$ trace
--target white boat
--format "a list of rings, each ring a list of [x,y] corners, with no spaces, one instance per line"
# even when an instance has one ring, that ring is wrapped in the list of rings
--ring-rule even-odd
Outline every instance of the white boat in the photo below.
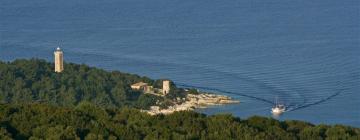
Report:
[[[279,115],[286,111],[286,107],[284,105],[280,104],[276,104],[271,110],[271,113],[274,115]]]
[[[276,106],[272,107],[271,112],[273,115],[277,115],[276,116],[281,114],[285,112],[286,110],[286,108],[284,104],[279,104],[276,97],[275,105]]]

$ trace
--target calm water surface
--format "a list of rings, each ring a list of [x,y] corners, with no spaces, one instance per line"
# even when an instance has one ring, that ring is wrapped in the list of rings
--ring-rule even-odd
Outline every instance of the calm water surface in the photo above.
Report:
[[[209,114],[220,113],[230,113],[243,118],[254,115],[271,116],[270,109],[276,97],[290,109],[278,119],[293,119],[309,121],[314,123],[345,124],[360,127],[360,13],[358,0],[344,0],[338,1],[320,0],[316,1],[306,0],[273,0],[269,1],[257,0],[170,0],[107,0],[103,2],[91,0],[64,1],[42,0],[0,0],[0,60],[37,57],[52,61],[52,54],[55,48],[60,45],[65,53],[66,62],[82,63],[103,68],[109,70],[117,70],[144,75],[154,78],[169,78],[175,81],[179,86],[192,87],[197,87],[203,90],[211,90],[239,99],[242,103],[234,105],[217,106],[197,111]]]

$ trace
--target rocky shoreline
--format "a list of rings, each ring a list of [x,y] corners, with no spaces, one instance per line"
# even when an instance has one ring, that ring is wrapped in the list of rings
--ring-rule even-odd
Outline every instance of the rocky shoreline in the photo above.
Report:
[[[236,100],[234,100],[230,97],[222,95],[211,94],[207,93],[201,93],[197,94],[187,94],[185,101],[180,103],[176,103],[172,106],[170,106],[166,109],[162,109],[158,106],[151,106],[149,110],[142,110],[142,112],[145,112],[151,115],[162,114],[170,114],[177,111],[184,111],[193,110],[197,108],[205,108],[212,105],[218,105],[229,104],[240,103],[240,101]],[[182,99],[177,99],[180,100]]]

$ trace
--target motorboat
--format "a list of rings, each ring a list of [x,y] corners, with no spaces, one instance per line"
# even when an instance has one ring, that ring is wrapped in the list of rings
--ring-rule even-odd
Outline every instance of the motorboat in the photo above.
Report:
[[[286,110],[286,109],[285,105],[281,104],[277,104],[271,109],[271,113],[274,115],[279,115],[285,112]]]

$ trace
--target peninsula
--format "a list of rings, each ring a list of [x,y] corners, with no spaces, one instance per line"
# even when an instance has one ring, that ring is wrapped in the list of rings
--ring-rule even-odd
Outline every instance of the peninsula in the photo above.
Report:
[[[17,139],[83,139],[87,140],[98,139],[107,139],[111,140],[124,139],[138,140],[165,139],[191,139],[195,140],[206,139],[242,139],[247,140],[280,139],[297,139],[301,140],[316,139],[360,139],[360,129],[341,125],[315,125],[300,121],[280,121],[270,118],[255,116],[245,119],[241,119],[228,114],[221,114],[209,116],[192,111],[184,111],[215,104],[238,103],[229,97],[201,92],[194,89],[188,89],[178,88],[167,79],[157,80],[117,71],[107,71],[81,64],[65,63],[59,59],[57,69],[54,73],[54,63],[49,63],[44,60],[34,59],[27,60],[19,59],[11,62],[0,62],[0,139],[8,140]],[[141,82],[150,88],[138,88],[132,85]]]
[[[240,101],[234,100],[230,97],[222,95],[218,95],[211,93],[202,92],[196,89],[188,89],[178,88],[169,80],[163,80],[162,85],[162,89],[156,88],[148,83],[142,82],[136,83],[130,86],[134,90],[139,91],[145,94],[159,96],[160,99],[157,99],[155,105],[148,107],[150,108],[142,111],[148,113],[152,115],[161,114],[170,114],[177,111],[186,111],[193,110],[196,108],[205,108],[211,105],[219,105],[237,103]],[[163,99],[168,100],[166,102],[160,102],[165,100]],[[172,93],[174,95],[168,95]],[[164,106],[165,103],[167,104]]]
[[[89,102],[101,107],[108,108],[132,107],[142,110],[151,114],[168,114],[176,111],[193,110],[194,108],[205,107],[209,105],[216,105],[232,103],[239,103],[226,96],[199,92],[195,89],[190,89],[178,88],[172,81],[165,79],[153,80],[149,78],[131,74],[124,73],[117,71],[107,71],[89,66],[63,62],[63,54],[59,47],[55,52],[55,63],[51,63],[38,59],[29,59],[31,60],[20,59],[10,62],[0,62],[1,71],[0,90],[0,103],[38,103],[69,107],[76,106],[82,102]]]

